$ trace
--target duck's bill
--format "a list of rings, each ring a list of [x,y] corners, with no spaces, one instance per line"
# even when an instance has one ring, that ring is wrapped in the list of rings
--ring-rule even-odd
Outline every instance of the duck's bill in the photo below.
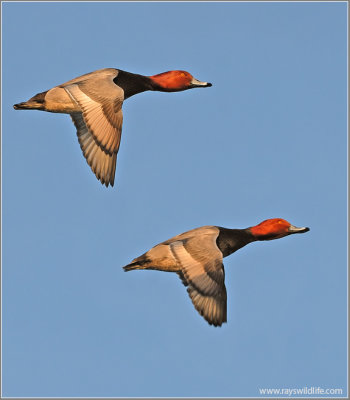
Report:
[[[213,85],[210,83],[206,82],[202,82],[194,78],[193,78],[190,84],[190,85],[192,88],[199,87],[210,87]]]
[[[289,233],[304,233],[309,231],[310,229],[307,227],[296,227],[292,225],[289,228]]]

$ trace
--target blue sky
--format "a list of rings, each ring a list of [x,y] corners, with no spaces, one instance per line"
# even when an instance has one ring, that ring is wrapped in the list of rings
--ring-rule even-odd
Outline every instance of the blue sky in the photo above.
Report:
[[[3,3],[2,26],[2,179],[3,201],[2,336],[3,396],[259,396],[259,388],[300,388],[304,387],[341,388],[346,395],[347,291],[346,253],[347,239],[346,189],[347,143],[347,6],[345,2],[281,3]],[[13,110],[12,105],[77,76],[106,66],[151,76],[172,69],[185,69],[201,80],[214,83],[212,88],[175,93],[142,93],[124,102],[124,125],[114,188],[105,188],[94,178],[81,153],[69,115]],[[274,241],[251,244],[224,260],[228,295],[228,323],[221,328],[211,327],[196,313],[178,276],[154,271],[123,272],[122,267],[154,245],[188,229],[209,224],[242,229],[272,217],[283,217],[298,226],[310,226],[311,232]]]

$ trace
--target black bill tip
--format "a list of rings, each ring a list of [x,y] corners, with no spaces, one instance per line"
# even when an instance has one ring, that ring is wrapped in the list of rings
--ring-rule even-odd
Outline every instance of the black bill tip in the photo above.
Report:
[[[305,233],[311,230],[310,229],[309,227],[301,227],[301,228],[293,226],[292,224],[289,228],[289,232],[292,233]]]

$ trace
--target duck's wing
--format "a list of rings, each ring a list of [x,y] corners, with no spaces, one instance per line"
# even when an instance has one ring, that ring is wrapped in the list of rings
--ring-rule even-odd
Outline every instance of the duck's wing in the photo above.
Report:
[[[115,173],[117,154],[120,144],[123,118],[122,107],[124,96],[123,90],[112,81],[117,76],[118,70],[101,70],[95,74],[90,74],[89,79],[84,79],[62,85],[62,86],[74,101],[78,104],[81,109],[81,113],[72,113],[71,116],[76,127],[79,142],[85,157],[88,163],[98,179],[104,184],[113,186]]]
[[[216,240],[219,233],[218,227],[204,227],[198,229],[196,233],[191,237],[178,240],[169,243],[170,248],[178,264],[181,268],[181,272],[178,273],[184,284],[188,286],[187,290],[192,301],[197,311],[206,319],[208,323],[216,326],[220,326],[227,321],[227,295],[224,281],[225,277],[222,254],[216,244]]]
[[[79,143],[87,162],[96,176],[107,188],[109,184],[113,187],[114,183],[116,166],[117,153],[111,153],[104,151],[94,138],[90,130],[87,128],[81,112],[71,113],[71,117],[76,128]]]

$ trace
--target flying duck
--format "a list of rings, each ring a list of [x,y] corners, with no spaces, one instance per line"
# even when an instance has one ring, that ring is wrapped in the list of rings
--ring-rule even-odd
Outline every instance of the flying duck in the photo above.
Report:
[[[78,139],[85,158],[98,180],[107,187],[114,184],[117,155],[119,148],[121,137],[123,117],[122,110],[123,101],[134,95],[148,90],[166,92],[175,92],[200,87],[209,87],[213,84],[196,80],[189,72],[177,70],[165,72],[154,76],[144,76],[110,68],[106,68],[83,75],[51,89],[36,95],[27,101],[14,105],[15,110],[25,110],[32,109],[51,112],[70,114],[77,131]]]
[[[177,273],[185,286],[194,306],[210,325],[220,326],[227,321],[227,294],[224,280],[225,276],[223,258],[228,256],[248,244],[255,241],[262,241],[278,239],[292,234],[308,232],[309,228],[305,227],[299,228],[292,225],[284,219],[276,218],[266,220],[255,226],[244,229],[231,229],[215,226],[204,226],[185,232],[155,246],[139,257],[134,259],[131,263],[123,267],[125,271],[138,270],[143,269],[164,271]]]

